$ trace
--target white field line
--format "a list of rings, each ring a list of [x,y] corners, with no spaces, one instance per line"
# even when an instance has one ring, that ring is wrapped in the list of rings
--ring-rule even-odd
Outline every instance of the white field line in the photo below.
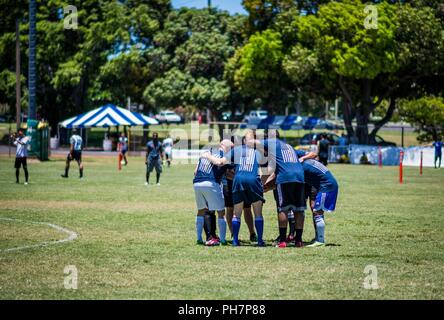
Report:
[[[44,222],[40,222],[28,221],[18,219],[10,218],[4,218],[0,217],[0,220],[6,221],[19,222],[40,225],[45,225],[50,227],[56,230],[64,233],[69,236],[61,240],[51,241],[47,241],[32,245],[16,247],[0,250],[0,252],[9,252],[34,248],[44,247],[55,244],[59,244],[75,240],[78,236],[78,234],[72,231],[54,224]]]

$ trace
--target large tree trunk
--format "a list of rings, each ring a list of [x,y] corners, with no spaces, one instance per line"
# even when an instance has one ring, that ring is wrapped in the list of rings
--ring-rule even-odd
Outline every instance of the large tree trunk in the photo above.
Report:
[[[391,98],[390,96],[390,102],[389,107],[385,116],[381,120],[376,123],[374,128],[370,134],[369,139],[370,143],[375,143],[376,141],[375,137],[377,133],[384,125],[390,121],[396,108],[396,99],[393,95]]]
[[[369,142],[368,126],[369,118],[366,112],[362,112],[365,110],[359,109],[358,110],[356,118],[357,120],[356,135],[358,139],[359,144],[368,144]]]

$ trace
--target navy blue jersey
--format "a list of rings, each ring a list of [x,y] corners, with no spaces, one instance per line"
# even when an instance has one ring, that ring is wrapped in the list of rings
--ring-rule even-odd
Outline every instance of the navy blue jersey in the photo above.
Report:
[[[276,178],[276,184],[291,183],[304,183],[304,172],[300,162],[297,154],[293,147],[278,139],[269,139],[263,141],[263,145],[268,152],[268,158],[274,162],[276,166],[275,172]]]
[[[442,150],[443,142],[439,141],[437,141],[433,143],[433,145],[435,148],[435,153],[436,155],[440,155],[442,154]]]
[[[197,168],[196,174],[193,180],[193,183],[208,181],[220,183],[223,176],[226,170],[226,166],[220,167],[216,166],[209,160],[204,158],[200,158]],[[222,158],[224,153],[220,150],[216,152],[212,152],[212,155],[218,158]]]
[[[306,159],[302,164],[305,176],[305,183],[306,183],[315,188],[320,192],[329,192],[334,191],[338,189],[338,185],[336,180],[329,170],[321,163],[315,160],[311,159]]]
[[[152,140],[147,143],[148,160],[150,161],[154,160],[158,160],[160,155],[163,151],[163,147],[161,142],[159,141],[158,140],[155,144],[154,140]]]
[[[253,191],[260,194],[263,190],[259,173],[259,169],[262,158],[261,154],[257,150],[248,147],[244,145],[245,146],[238,146],[233,149],[226,155],[226,159],[234,164],[235,175],[233,183],[233,192],[246,191]]]

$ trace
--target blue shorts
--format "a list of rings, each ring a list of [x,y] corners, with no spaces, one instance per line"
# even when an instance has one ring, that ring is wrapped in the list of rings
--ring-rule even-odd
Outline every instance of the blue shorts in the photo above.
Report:
[[[122,149],[121,152],[124,156],[127,152],[127,149]]]
[[[338,193],[338,189],[330,192],[318,192],[316,196],[314,204],[313,211],[316,211],[333,212],[335,209]]]
[[[249,190],[245,190],[241,191],[233,192],[232,196],[234,205],[243,202],[244,206],[244,208],[249,206],[253,203],[257,202],[258,201],[262,201],[264,204],[265,200],[263,194]]]

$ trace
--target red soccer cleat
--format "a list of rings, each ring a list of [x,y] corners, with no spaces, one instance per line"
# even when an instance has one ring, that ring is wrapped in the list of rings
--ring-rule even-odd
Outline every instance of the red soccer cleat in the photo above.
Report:
[[[205,245],[208,246],[216,246],[220,245],[220,243],[219,239],[215,238],[212,238],[206,242]]]
[[[296,242],[296,246],[297,248],[301,248],[305,246],[304,245],[302,241],[298,242]]]
[[[287,243],[285,242],[278,242],[280,243],[276,245],[276,247],[281,248],[286,248],[287,247]]]

